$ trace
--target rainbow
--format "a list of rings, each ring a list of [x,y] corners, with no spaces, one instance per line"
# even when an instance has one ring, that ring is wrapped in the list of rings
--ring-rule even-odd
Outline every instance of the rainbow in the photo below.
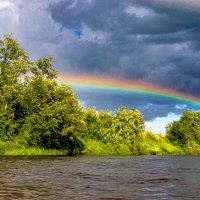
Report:
[[[200,98],[195,96],[168,88],[162,87],[152,84],[145,82],[138,81],[125,79],[121,78],[115,78],[107,76],[85,75],[71,74],[67,74],[65,75],[60,75],[57,80],[57,81],[62,83],[66,83],[72,86],[86,87],[93,88],[100,88],[104,89],[121,90],[136,93],[138,93],[160,97],[183,102],[187,104],[191,104],[196,106],[200,106]]]

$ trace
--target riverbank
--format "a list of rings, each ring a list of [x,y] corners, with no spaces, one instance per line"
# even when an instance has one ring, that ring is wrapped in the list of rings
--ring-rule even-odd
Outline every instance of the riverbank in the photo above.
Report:
[[[139,136],[131,146],[123,143],[114,143],[116,144],[108,143],[103,143],[102,141],[85,138],[82,141],[84,145],[84,150],[80,153],[83,155],[106,156],[117,155],[127,156],[125,155],[188,155],[188,154],[192,155],[196,155],[200,154],[200,148],[198,147],[194,148],[190,148],[184,149],[178,146],[173,145],[167,140],[165,136],[161,135],[156,135],[145,132]],[[68,151],[66,150],[50,149],[31,147],[23,144],[18,141],[0,141],[0,155],[68,155]]]
[[[15,141],[16,142],[5,141],[7,142],[1,141],[0,142],[0,155],[67,155],[68,152],[66,150],[48,149],[32,147],[28,147]]]
[[[156,135],[146,132],[144,132],[137,138],[133,144],[129,145],[122,143],[111,144],[109,143],[106,144],[100,141],[90,139],[86,140],[86,148],[83,152],[84,154],[89,155],[96,155],[100,156],[107,155],[181,155],[188,154],[185,150],[180,147],[176,146],[172,144],[167,140],[165,136],[160,135]]]

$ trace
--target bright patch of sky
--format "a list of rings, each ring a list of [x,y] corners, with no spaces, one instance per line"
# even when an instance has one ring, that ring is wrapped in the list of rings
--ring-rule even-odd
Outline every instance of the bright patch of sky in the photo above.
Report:
[[[185,104],[180,105],[182,104],[178,105],[180,104],[176,105],[175,104],[175,108],[179,110],[183,110],[187,108],[187,105]]]
[[[173,113],[169,113],[166,117],[157,117],[151,121],[149,121],[145,122],[145,126],[146,130],[152,131],[153,132],[157,134],[164,134],[166,133],[165,128],[168,124],[175,120],[180,120],[178,119],[182,116],[181,115]]]
[[[12,3],[8,1],[4,1],[0,3],[0,11],[11,10],[15,10],[16,8],[15,4]]]
[[[1,26],[4,24],[10,24],[11,26],[15,26],[19,21],[18,8],[15,4],[8,1],[2,1],[4,2],[0,2],[0,22]]]
[[[128,6],[125,11],[130,15],[136,15],[136,17],[141,18],[145,17],[154,16],[154,12],[151,10],[143,7],[129,6]]]

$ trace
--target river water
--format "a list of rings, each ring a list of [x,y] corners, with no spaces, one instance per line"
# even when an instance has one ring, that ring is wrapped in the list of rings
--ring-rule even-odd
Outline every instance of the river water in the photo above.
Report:
[[[89,157],[85,156],[79,157],[51,156],[18,157],[2,156],[0,158],[0,199],[38,199],[58,200],[69,199],[75,199],[80,200],[85,199],[89,199],[93,200],[98,199],[113,199],[117,200],[128,199],[136,199],[141,200],[146,199],[150,200],[165,199],[200,199],[200,157],[196,156],[156,156],[108,157]]]

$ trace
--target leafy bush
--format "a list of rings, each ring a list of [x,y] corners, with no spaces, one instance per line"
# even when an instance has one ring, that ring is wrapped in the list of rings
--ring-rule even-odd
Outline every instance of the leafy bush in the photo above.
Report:
[[[190,146],[190,142],[195,143],[199,145],[200,143],[200,112],[192,112],[188,110],[187,110],[185,111],[184,111],[182,116],[179,121],[175,121],[171,123],[166,127],[167,131],[167,138],[173,143],[177,145],[179,145],[183,147]]]

